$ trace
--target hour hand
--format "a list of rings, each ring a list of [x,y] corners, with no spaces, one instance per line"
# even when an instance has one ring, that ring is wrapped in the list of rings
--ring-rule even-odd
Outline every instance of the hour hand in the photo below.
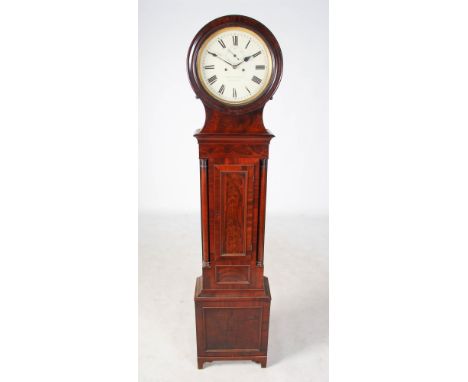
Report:
[[[249,61],[253,56],[254,58],[254,55],[249,55],[251,56],[244,57],[243,61],[245,62]]]
[[[243,61],[245,62],[249,61],[252,57],[256,57],[257,56],[262,52],[260,51],[257,52],[249,56],[244,57]]]

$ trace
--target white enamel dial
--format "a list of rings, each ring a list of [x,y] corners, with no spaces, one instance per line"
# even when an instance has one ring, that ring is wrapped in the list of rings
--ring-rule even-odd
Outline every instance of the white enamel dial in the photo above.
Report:
[[[197,62],[197,68],[198,76],[202,85],[209,94],[221,102],[228,104],[245,104],[253,101],[261,95],[270,81],[272,69],[272,61],[271,54],[266,44],[259,35],[248,29],[240,27],[230,27],[219,30],[206,39],[199,51]]]

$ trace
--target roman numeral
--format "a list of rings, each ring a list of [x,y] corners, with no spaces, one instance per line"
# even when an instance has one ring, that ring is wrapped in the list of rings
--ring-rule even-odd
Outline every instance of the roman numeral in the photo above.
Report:
[[[239,36],[236,35],[232,36],[233,40],[233,44],[234,46],[238,46],[238,37]]]
[[[249,40],[244,49],[248,49],[247,48],[249,45],[251,41],[252,40]]]
[[[256,65],[255,69],[258,70],[265,70],[265,65]]]
[[[223,47],[221,48],[226,48],[226,46],[223,40],[222,39],[218,39],[218,43]]]
[[[221,94],[223,94],[225,89],[225,85],[223,84],[222,83],[221,87],[220,87],[218,92]]]
[[[235,88],[233,88],[233,98],[237,98],[237,92]]]
[[[261,51],[259,51],[251,56],[255,57],[261,54]]]
[[[259,84],[260,84],[262,80],[259,78],[255,76],[253,76],[251,80],[256,83]]]
[[[216,82],[217,78],[217,76],[215,75],[213,76],[208,79],[208,83],[211,85]]]
[[[214,69],[214,65],[206,65],[205,64],[204,69]]]
[[[245,87],[245,89],[249,92],[247,93],[251,94],[251,92],[248,87]]]

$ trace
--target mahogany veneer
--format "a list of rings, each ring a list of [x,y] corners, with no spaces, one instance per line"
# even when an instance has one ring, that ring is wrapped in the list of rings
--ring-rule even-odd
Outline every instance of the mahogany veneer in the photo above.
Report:
[[[205,26],[195,37],[190,48],[187,63],[189,76],[192,87],[205,106],[206,116],[204,127],[195,134],[199,144],[202,244],[202,275],[196,280],[195,297],[198,367],[203,368],[203,363],[219,360],[251,360],[266,368],[270,306],[271,298],[268,280],[264,275],[264,252],[267,170],[269,143],[273,136],[264,126],[262,117],[264,104],[272,97],[281,79],[282,67],[281,49],[270,31],[257,21],[243,16],[227,16],[215,20]],[[270,82],[263,94],[252,103],[240,106],[226,105],[210,97],[199,83],[195,64],[200,46],[207,37],[217,29],[232,25],[237,25],[252,29],[266,41],[273,57],[273,71]]]

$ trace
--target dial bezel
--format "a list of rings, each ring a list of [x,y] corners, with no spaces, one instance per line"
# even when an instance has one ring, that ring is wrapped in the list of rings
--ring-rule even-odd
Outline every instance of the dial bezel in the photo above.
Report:
[[[264,93],[270,82],[273,69],[273,58],[269,46],[262,37],[251,29],[241,26],[231,26],[219,29],[207,37],[199,48],[197,56],[197,76],[199,81],[207,93],[221,102],[228,105],[239,105],[252,103]],[[218,96],[215,91],[213,93],[202,77],[203,73],[201,61],[202,61],[202,56],[205,49],[209,42],[218,35],[225,33],[230,31],[237,31],[250,34],[256,38],[267,55],[268,65],[268,75],[263,79],[263,83],[261,87],[255,95],[244,100],[236,101],[230,101]]]
[[[187,58],[187,69],[191,85],[196,95],[203,103],[207,108],[214,109],[230,114],[241,114],[262,108],[268,100],[270,100],[275,92],[281,80],[282,72],[282,54],[277,40],[268,28],[256,20],[245,16],[235,15],[224,16],[214,20],[207,24],[197,33],[190,46]],[[240,28],[244,28],[259,36],[259,40],[265,44],[271,57],[271,67],[270,78],[262,93],[245,103],[228,103],[215,98],[213,94],[207,91],[198,75],[198,58],[202,45],[214,34],[221,30],[229,27]]]

